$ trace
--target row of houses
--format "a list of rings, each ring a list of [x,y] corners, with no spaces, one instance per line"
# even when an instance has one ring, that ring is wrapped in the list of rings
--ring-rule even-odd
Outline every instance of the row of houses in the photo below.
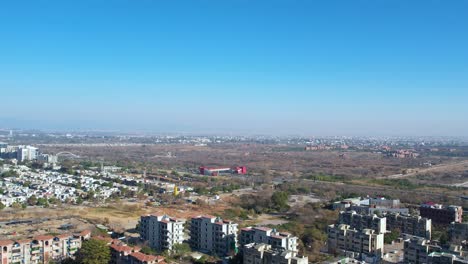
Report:
[[[81,246],[83,241],[89,239],[91,236],[91,232],[87,230],[77,234],[64,234],[55,236],[47,235],[43,235],[32,238],[34,239],[14,240],[0,240],[0,259],[2,264],[13,264],[17,263],[28,264],[37,264],[48,263],[54,260],[59,261],[73,256]]]

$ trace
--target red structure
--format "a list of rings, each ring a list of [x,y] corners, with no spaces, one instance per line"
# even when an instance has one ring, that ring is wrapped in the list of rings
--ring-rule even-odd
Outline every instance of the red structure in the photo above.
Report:
[[[200,174],[203,175],[217,176],[221,173],[238,174],[239,174],[243,175],[247,173],[247,168],[244,166],[239,166],[231,168],[227,167],[208,167],[200,166],[199,169]]]

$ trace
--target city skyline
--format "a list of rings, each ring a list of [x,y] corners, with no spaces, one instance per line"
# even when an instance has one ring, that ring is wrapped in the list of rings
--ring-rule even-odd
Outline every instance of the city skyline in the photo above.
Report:
[[[76,3],[57,1],[40,1],[32,3],[13,2],[0,4],[0,30],[2,37],[0,44],[0,86],[3,110],[0,114],[0,128],[33,128],[53,130],[90,130],[282,135],[289,134],[311,135],[466,136],[468,132],[468,34],[466,12],[468,1],[414,1],[329,1],[323,2],[291,1],[240,1],[164,2],[160,1],[114,2],[81,1]]]

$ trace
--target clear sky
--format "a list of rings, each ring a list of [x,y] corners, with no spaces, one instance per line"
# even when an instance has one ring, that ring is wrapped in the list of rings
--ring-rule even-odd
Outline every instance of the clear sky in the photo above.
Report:
[[[130,131],[291,134],[314,135],[468,135],[468,0],[341,0],[282,0],[193,0],[189,1],[167,0],[78,0],[0,1],[0,127],[56,129],[94,129]]]

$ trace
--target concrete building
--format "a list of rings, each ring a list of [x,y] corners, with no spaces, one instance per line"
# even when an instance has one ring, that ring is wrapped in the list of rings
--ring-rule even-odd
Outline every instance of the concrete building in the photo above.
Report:
[[[400,208],[400,200],[398,199],[387,199],[383,197],[379,197],[381,198],[373,198],[369,199],[369,207],[374,208]]]
[[[283,249],[279,248],[275,248],[270,245],[262,243],[260,244],[252,243],[244,246],[243,249],[243,263],[246,264],[308,264],[308,258],[303,256],[298,256],[297,252]]]
[[[17,160],[22,162],[25,161],[29,161],[36,160],[37,157],[39,153],[37,148],[30,146],[19,146],[17,152]]]
[[[189,242],[192,248],[204,252],[217,255],[218,256],[223,256],[234,255],[237,251],[237,238],[238,224],[232,222],[227,220],[223,220],[220,218],[212,216],[198,216],[191,219],[190,232],[190,237]]]
[[[146,216],[141,216],[140,223],[139,231],[141,239],[148,241],[150,247],[154,249],[159,251],[166,250],[172,250],[173,245],[182,243],[184,240],[184,226],[185,220],[180,219],[172,218],[166,215],[148,215]]]
[[[345,254],[349,251],[361,254],[371,255],[380,257],[383,255],[384,241],[384,234],[380,234],[370,229],[356,230],[358,229],[353,229],[348,225],[343,224],[339,225],[330,225],[327,230],[328,236],[328,252],[332,254],[336,253],[341,254]]]
[[[291,251],[297,252],[298,238],[286,232],[279,232],[274,229],[269,228],[265,227],[247,227],[241,229],[240,238],[240,243],[242,247],[245,245],[253,243],[261,244],[262,243],[270,245],[274,248],[280,248],[285,249]]]
[[[460,206],[451,205],[446,207],[442,205],[429,202],[421,205],[420,208],[420,216],[431,219],[433,223],[444,224],[449,224],[453,222],[457,223],[461,223],[463,214],[463,208]]]
[[[460,244],[464,242],[468,241],[468,223],[456,223],[454,222],[450,224],[448,233],[449,235],[450,242],[454,244]]]
[[[435,244],[431,244],[431,241],[421,237],[412,236],[404,240],[404,263],[415,264],[424,264],[428,263],[428,257],[430,253],[435,252],[440,252],[441,248]]]
[[[431,219],[420,217],[422,216],[410,216],[398,214],[386,214],[385,216],[387,220],[387,230],[390,231],[396,229],[400,230],[401,233],[416,236],[423,237],[427,239],[431,239],[432,223]]]
[[[17,263],[30,264],[37,264],[48,263],[51,261],[59,261],[73,256],[81,246],[82,241],[90,238],[90,231],[83,231],[82,233],[73,235],[67,234],[55,236],[43,235],[32,238],[34,239],[16,240],[0,240],[0,259],[2,264],[13,264]]]
[[[339,217],[339,224],[344,224],[348,225],[352,228],[360,230],[367,229],[374,229],[377,233],[382,234],[386,232],[387,228],[386,222],[386,218],[382,217],[379,217],[375,215],[367,215],[359,214],[354,211],[341,211]]]
[[[468,264],[468,260],[459,256],[449,253],[433,252],[428,255],[427,262],[429,264]]]

